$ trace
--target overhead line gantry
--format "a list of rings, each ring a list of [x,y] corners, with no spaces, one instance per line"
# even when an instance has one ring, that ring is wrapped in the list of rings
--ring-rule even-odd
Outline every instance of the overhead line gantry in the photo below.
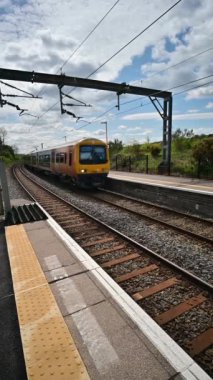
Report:
[[[170,174],[171,156],[171,143],[172,121],[172,94],[171,92],[135,86],[124,83],[119,84],[119,83],[108,82],[90,79],[67,76],[63,74],[58,75],[54,74],[49,74],[32,71],[12,70],[10,69],[0,68],[0,79],[35,83],[52,84],[57,85],[60,89],[63,86],[70,86],[84,88],[101,90],[115,92],[118,97],[118,109],[119,107],[119,96],[122,94],[131,94],[150,97],[149,98],[159,113],[163,121],[163,160],[159,166],[159,172]],[[159,102],[158,98],[163,99],[163,105]]]

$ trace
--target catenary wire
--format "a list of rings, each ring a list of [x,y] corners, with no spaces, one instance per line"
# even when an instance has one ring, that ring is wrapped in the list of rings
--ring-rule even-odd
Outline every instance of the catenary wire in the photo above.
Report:
[[[175,86],[166,90],[162,90],[154,93],[151,95],[149,96],[156,96],[162,92],[167,91],[169,91],[179,87],[182,87],[189,84],[194,83],[201,80],[206,79],[212,76],[213,76],[212,74],[189,82],[185,82],[185,83]],[[107,110],[96,118],[95,120],[96,120],[103,116],[115,108],[117,106],[112,106]],[[129,101],[127,101],[120,104],[123,105],[131,103],[137,101],[141,101],[142,97]],[[58,104],[58,101],[55,103],[38,118],[40,118],[42,117],[53,108]],[[90,122],[86,122],[88,123],[84,125],[84,127],[92,123]],[[117,113],[117,115],[123,112],[124,111]],[[186,91],[181,92],[182,93]],[[147,103],[150,104],[150,102]],[[83,127],[78,128],[79,129]],[[140,105],[139,107],[141,107]],[[125,110],[124,112],[126,112]],[[95,122],[94,120],[93,122]]]
[[[210,81],[203,84],[189,88],[174,94],[173,96],[176,96],[181,94],[192,90],[198,88],[209,85],[209,84],[213,83],[213,81]],[[85,127],[90,124],[94,123],[99,120],[102,116],[109,112],[117,106],[114,106],[112,107],[100,115],[91,122],[88,122],[82,126],[76,129],[77,130]],[[127,110],[116,113],[116,116],[118,116],[121,114],[126,113],[133,110],[140,108],[147,105],[151,104],[151,101],[148,101],[147,103],[139,105],[140,106],[133,107]],[[173,88],[177,88],[185,85],[190,84],[208,77],[212,76],[211,74],[210,76],[204,77],[200,79],[198,79],[194,81],[184,83],[184,84],[173,87]],[[164,91],[168,91],[166,90],[163,90],[160,92]],[[153,94],[154,95],[157,93]]]
[[[192,90],[198,88],[203,87],[209,85],[213,83],[213,81],[209,81],[209,82],[189,88],[174,94],[173,96],[177,96],[181,94]],[[84,128],[88,125],[93,124],[91,123],[95,123],[99,120],[98,119],[111,110],[115,108],[115,106],[114,106],[110,108],[111,109],[104,112],[104,113],[100,115],[94,120],[90,122],[88,122],[82,126],[78,128],[75,129],[75,131],[78,131],[80,129]],[[118,113],[116,115],[117,116],[121,114],[123,114],[145,106],[151,104],[150,100],[149,102],[140,105]],[[115,115],[115,114],[113,115],[114,117]],[[165,91],[164,89],[163,91]]]
[[[57,70],[56,75],[61,69],[61,72],[63,68],[74,55],[80,48],[89,38],[93,33],[100,25],[113,9],[120,1],[121,0],[117,0],[114,4],[106,13],[95,26],[88,34],[83,40],[76,48],[71,54],[64,62],[61,67]],[[37,96],[41,94],[42,90],[42,89],[38,92]],[[49,109],[50,111],[52,107],[50,107]],[[41,117],[40,115],[39,119]]]
[[[196,82],[201,80],[206,79],[212,76],[213,76],[213,74],[210,75],[206,76],[205,76],[192,81],[183,83],[183,84],[178,85],[174,87],[172,87],[166,90],[165,91],[168,91],[172,90],[178,87],[182,87],[182,86]],[[142,97],[141,98],[137,98],[121,103],[120,106],[131,103],[138,101],[140,101]],[[162,90],[157,92],[156,92],[151,95],[152,96],[157,95],[164,91],[164,90]]]
[[[63,64],[58,71],[63,69],[63,68],[74,55],[80,48],[88,39],[92,34],[99,26],[108,15],[119,2],[121,0],[117,0],[114,4],[101,19],[89,33],[84,39],[77,47],[73,52]]]
[[[186,62],[201,55],[210,51],[213,50],[213,47],[212,47],[210,48],[209,48],[205,50],[191,56],[177,63],[166,68],[156,72],[148,76],[146,79],[142,80],[142,82],[146,81],[153,77],[154,76],[166,71],[177,66]]]
[[[150,24],[144,29],[134,37],[127,43],[116,52],[108,59],[103,63],[95,70],[87,76],[87,80],[89,78],[107,63],[120,53],[123,50],[140,36],[146,31],[153,25],[157,22],[165,15],[183,0],[179,0],[169,8],[157,18]],[[39,119],[42,117],[54,107],[59,101],[57,103],[52,106],[46,111],[41,115],[38,117]],[[70,94],[73,90],[73,89],[67,93]]]
[[[140,36],[152,26],[157,22],[165,15],[182,1],[183,0],[179,0],[169,8],[157,18],[145,28],[139,33],[134,37],[127,43],[123,46],[108,59],[103,63],[95,70],[91,73],[89,75],[87,78],[89,78],[94,74],[101,68],[104,66],[116,56],[123,50]]]
[[[186,59],[181,61],[176,64],[175,64],[157,72],[152,75],[151,75],[146,79],[143,82],[156,75],[166,71],[177,66],[182,64],[190,60],[208,52],[209,51],[213,50],[213,47],[212,47],[208,49],[207,49],[189,57]],[[58,104],[58,100],[56,103],[49,108],[48,109],[48,110],[43,113],[39,118],[43,117],[43,116]],[[137,98],[136,98],[129,101],[124,102],[120,104],[121,106],[123,105],[137,101],[141,100]],[[114,106],[109,109],[110,110],[105,111],[102,115],[103,116],[107,113],[114,108]]]

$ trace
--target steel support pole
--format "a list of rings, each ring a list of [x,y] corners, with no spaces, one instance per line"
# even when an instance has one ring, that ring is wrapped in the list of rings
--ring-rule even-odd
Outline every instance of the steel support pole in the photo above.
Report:
[[[4,209],[4,213],[6,217],[7,212],[10,211],[11,207],[9,195],[7,180],[5,168],[5,165],[3,161],[1,159],[0,162],[0,178],[2,189],[2,194]]]
[[[163,161],[160,166],[161,172],[164,172],[170,175],[171,163],[171,146],[172,126],[172,97],[168,97],[170,98],[164,99],[163,112]]]

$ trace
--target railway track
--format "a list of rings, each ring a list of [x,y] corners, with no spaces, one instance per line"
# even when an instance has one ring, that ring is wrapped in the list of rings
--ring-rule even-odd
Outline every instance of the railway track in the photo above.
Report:
[[[181,346],[208,374],[213,375],[212,357],[213,341],[212,314],[213,307],[212,296],[213,286],[195,276],[154,252],[87,214],[82,212],[79,208],[75,207],[34,182],[19,171],[16,174],[23,186],[62,227],[91,257],[95,259],[104,270]]]
[[[91,195],[96,200],[100,199],[100,200],[124,210],[155,223],[161,224],[167,228],[175,230],[179,233],[189,236],[195,239],[203,241],[210,244],[213,244],[213,222],[199,218],[184,214],[173,211],[157,205],[150,204],[141,200],[138,200],[134,198],[106,190],[102,189]]]
[[[45,177],[45,185],[52,189],[68,200],[86,211],[107,223],[142,244],[155,251],[199,277],[207,281],[212,282],[212,272],[213,268],[212,253],[212,242],[213,222],[175,212],[171,210],[149,204],[136,199],[116,194],[109,192],[89,192],[81,191],[74,187],[70,187],[70,183],[64,182],[60,183]],[[145,209],[147,216],[143,217],[141,207]],[[42,181],[40,177],[36,176],[36,180]],[[158,218],[155,217],[158,211]],[[118,206],[122,203],[121,207]]]
[[[162,226],[169,230],[175,231],[195,240],[202,241],[213,246],[213,223],[211,220],[207,220],[190,215],[184,214],[159,205],[155,205],[129,196],[103,189],[100,189],[95,192],[85,193],[86,192],[74,187],[71,191],[82,196],[87,199],[93,199],[102,203],[104,202],[117,208],[126,211],[150,222],[153,224],[157,224]],[[70,190],[70,183],[68,185],[63,183],[63,186]]]

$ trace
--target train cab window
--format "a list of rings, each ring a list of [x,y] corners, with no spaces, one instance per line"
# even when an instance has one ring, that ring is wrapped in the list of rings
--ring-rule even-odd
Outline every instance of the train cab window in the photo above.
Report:
[[[98,145],[92,146],[86,145],[88,146],[80,146],[80,164],[102,164],[107,162],[106,150],[105,146]]]
[[[69,153],[69,166],[73,165],[72,164],[72,153]]]

